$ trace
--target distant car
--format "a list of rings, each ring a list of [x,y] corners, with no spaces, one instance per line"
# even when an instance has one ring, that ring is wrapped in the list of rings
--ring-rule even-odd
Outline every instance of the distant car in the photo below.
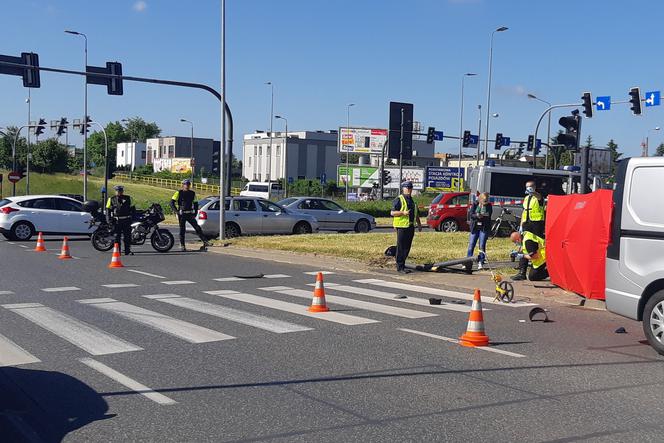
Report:
[[[430,206],[427,218],[427,224],[430,228],[440,232],[455,232],[469,229],[467,218],[469,199],[470,192],[450,192],[448,193],[441,193],[435,197]]]
[[[322,198],[312,197],[290,197],[277,203],[295,211],[313,216],[317,219],[321,230],[330,230],[344,232],[350,231],[361,232],[367,232],[376,227],[376,222],[374,216],[359,212],[346,210],[334,201]]]
[[[315,218],[306,214],[296,212],[264,199],[249,197],[226,197],[225,213],[226,237],[236,237],[242,235],[271,234],[306,234],[319,231],[319,224]],[[201,208],[200,206],[196,218],[206,237],[213,238],[219,236],[219,198],[206,202]],[[187,224],[187,231],[193,231],[192,227]]]
[[[92,235],[91,228],[92,215],[84,210],[82,203],[72,198],[54,195],[32,195],[30,196],[10,197],[0,200],[0,233],[7,239],[23,241],[29,240],[38,232],[45,234],[72,235]]]

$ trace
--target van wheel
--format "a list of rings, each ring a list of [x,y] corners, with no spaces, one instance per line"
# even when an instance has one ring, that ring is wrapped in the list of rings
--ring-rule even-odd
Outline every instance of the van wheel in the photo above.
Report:
[[[664,290],[660,290],[651,297],[646,304],[643,315],[643,325],[644,333],[649,343],[659,354],[664,355]]]

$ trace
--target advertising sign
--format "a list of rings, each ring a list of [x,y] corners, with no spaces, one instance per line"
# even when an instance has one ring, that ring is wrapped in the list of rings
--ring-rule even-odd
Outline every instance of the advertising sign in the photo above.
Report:
[[[339,130],[339,152],[347,152],[361,154],[381,154],[384,146],[387,140],[388,131],[384,129],[358,128],[351,128],[341,127]]]
[[[390,166],[385,168],[386,176],[389,182],[384,185],[384,189],[400,189],[400,185],[401,181],[411,181],[415,190],[424,190],[424,168],[406,167],[403,168],[403,180],[399,180],[399,167]],[[350,165],[350,178],[349,186],[353,188],[371,188],[375,182],[380,184],[380,168],[376,167],[364,166]],[[347,176],[346,165],[338,165],[338,181],[337,185],[340,187],[345,187]]]
[[[170,169],[172,173],[190,173],[192,169],[192,163],[190,158],[172,158],[171,169]]]
[[[437,191],[446,192],[455,191],[458,189],[463,189],[463,181],[464,173],[463,168],[453,167],[442,167],[428,166],[426,172],[426,188]]]

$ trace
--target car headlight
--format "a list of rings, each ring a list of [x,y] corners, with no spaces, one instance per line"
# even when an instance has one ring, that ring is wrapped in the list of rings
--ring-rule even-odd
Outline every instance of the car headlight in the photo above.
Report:
[[[439,215],[431,215],[430,218],[432,220],[436,220],[440,219],[441,216]]]

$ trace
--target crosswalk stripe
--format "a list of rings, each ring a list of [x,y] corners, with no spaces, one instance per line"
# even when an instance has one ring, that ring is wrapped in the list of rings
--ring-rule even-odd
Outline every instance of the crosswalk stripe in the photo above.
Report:
[[[166,277],[150,273],[143,271],[131,269],[129,269],[126,271],[135,273],[152,277],[160,279],[162,279],[166,278]]]
[[[343,297],[326,294],[326,301],[330,303],[354,307],[365,310],[377,312],[385,314],[408,318],[420,318],[436,316],[437,314],[385,305]],[[259,289],[293,296],[308,299],[312,297],[312,293],[309,291],[284,287],[268,287]]]
[[[58,292],[77,291],[81,289],[77,287],[54,287],[52,288],[46,288],[40,289],[44,292]]]
[[[239,310],[185,297],[166,295],[144,295],[145,298],[156,300],[175,306],[214,316],[220,318],[266,330],[277,333],[285,333],[312,330],[312,328],[307,327]]]
[[[79,361],[106,376],[126,387],[161,405],[172,405],[177,403],[176,401],[160,393],[154,391],[148,387],[100,362],[97,361],[90,358],[82,358]]]
[[[249,280],[254,278],[246,277],[241,277],[234,276],[230,277],[213,278],[214,281],[223,282],[232,282]],[[290,278],[291,276],[284,274],[267,274],[269,275],[264,275],[260,278],[271,279],[286,278]]]
[[[0,291],[0,295],[10,295],[15,293],[11,291]]]
[[[126,303],[117,301],[111,298],[99,298],[97,299],[90,299],[78,300],[79,303],[95,306],[100,309],[114,313],[128,319],[145,325],[154,329],[174,336],[191,343],[204,343],[225,340],[234,338],[234,337],[200,326],[159,313]]]
[[[397,329],[401,331],[436,339],[453,343],[458,344],[459,340],[457,339],[441,336],[425,332],[402,328]],[[509,356],[519,358],[523,358],[527,356],[520,354],[492,347],[486,346],[477,346],[472,348],[465,348],[468,349],[476,349],[496,353]]]
[[[12,366],[40,362],[40,360],[9,339],[2,335],[0,335],[0,367],[7,366]]]
[[[136,284],[126,283],[124,284],[108,284],[100,285],[107,288],[125,288],[136,287],[140,286]]]
[[[162,281],[161,283],[168,285],[178,285],[195,284],[195,282],[187,280],[181,280],[177,281]]]
[[[282,274],[272,274],[268,275],[264,275],[264,277],[262,278],[271,279],[285,278],[289,278],[291,277],[290,275]]]
[[[358,283],[404,290],[412,292],[416,292],[428,295],[436,295],[444,297],[460,299],[470,301],[473,299],[473,295],[460,292],[414,285],[407,283],[403,283],[380,280],[381,279],[363,279],[359,280],[354,280],[354,282]],[[511,307],[513,308],[518,307],[537,306],[534,303],[519,302],[515,303],[500,303],[501,306]],[[482,302],[487,303],[493,303],[493,297],[482,296]]]
[[[439,305],[431,305],[427,299],[415,297],[410,297],[402,299],[395,299],[395,297],[402,294],[379,291],[371,289],[345,285],[330,283],[326,283],[325,286],[332,291],[338,291],[345,292],[373,297],[399,302],[407,303],[422,306],[466,313],[470,312],[471,307],[466,305],[459,305],[447,303],[442,303]]]
[[[225,282],[242,281],[243,279],[239,277],[224,277],[222,278],[215,278],[212,280],[220,282]]]
[[[219,290],[217,291],[203,291],[208,294],[265,307],[323,320],[348,325],[356,325],[374,323],[378,323],[378,321],[361,317],[334,312],[313,313],[308,311],[305,306],[250,294],[226,290]]]
[[[4,304],[3,307],[10,310],[78,347],[93,355],[102,355],[143,350],[141,348],[84,322],[78,320],[63,313],[37,303],[24,303],[22,304]]]

